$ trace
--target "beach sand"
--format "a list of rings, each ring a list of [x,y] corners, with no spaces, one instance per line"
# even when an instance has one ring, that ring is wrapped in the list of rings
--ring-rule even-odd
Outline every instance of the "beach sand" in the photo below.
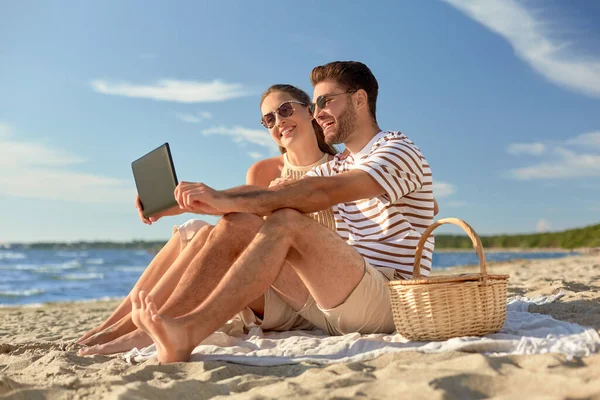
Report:
[[[272,367],[251,367],[222,362],[201,362],[160,365],[154,361],[131,366],[117,356],[78,357],[75,350],[65,350],[66,344],[101,322],[115,308],[116,302],[53,303],[40,307],[0,308],[0,398],[30,399],[43,398],[55,399],[156,398],[203,399],[229,395],[235,398],[275,399],[288,398],[451,399],[488,398],[600,399],[600,354],[568,360],[565,356],[555,354],[502,356],[496,357],[457,352],[430,354],[407,352],[386,355],[368,362],[337,364],[326,366],[303,364]],[[530,311],[549,314],[556,318],[600,329],[600,258],[597,254],[549,260],[517,261],[489,265],[491,273],[510,274],[509,295],[547,295],[562,289],[567,295],[552,304],[530,307]],[[460,268],[457,272],[475,271],[474,267]]]

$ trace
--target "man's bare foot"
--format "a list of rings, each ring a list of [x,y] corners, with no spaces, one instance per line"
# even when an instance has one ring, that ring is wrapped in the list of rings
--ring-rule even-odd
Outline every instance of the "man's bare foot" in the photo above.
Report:
[[[157,358],[160,363],[169,363],[187,361],[196,344],[192,340],[191,331],[184,325],[174,320],[158,315],[157,308],[150,295],[147,295],[145,291],[141,291],[138,293],[132,293],[131,297],[132,305],[132,319],[135,325],[151,337],[155,344],[157,349]]]
[[[147,334],[137,328],[136,330],[107,343],[94,345],[90,347],[83,348],[78,351],[78,355],[82,356],[86,356],[98,354],[114,354],[128,351],[134,348],[134,347],[141,348],[147,347],[153,343],[151,338]]]

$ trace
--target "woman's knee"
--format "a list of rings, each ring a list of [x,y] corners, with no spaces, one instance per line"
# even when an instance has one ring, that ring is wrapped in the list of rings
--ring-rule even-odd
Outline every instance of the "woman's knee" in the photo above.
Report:
[[[198,229],[198,230],[190,240],[188,245],[190,245],[201,248],[205,243],[208,237],[214,228],[214,226],[212,225],[205,225]]]
[[[263,222],[262,218],[256,215],[247,213],[230,213],[223,216],[220,221],[219,224],[227,228],[232,228],[241,229],[248,228],[257,229]]]

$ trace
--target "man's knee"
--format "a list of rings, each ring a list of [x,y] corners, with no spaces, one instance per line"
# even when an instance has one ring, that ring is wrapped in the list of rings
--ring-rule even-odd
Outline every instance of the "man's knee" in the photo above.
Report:
[[[280,236],[294,236],[295,232],[301,227],[301,223],[307,219],[303,214],[293,209],[282,209],[274,212],[267,219],[265,223],[265,230],[270,231]]]
[[[219,233],[230,236],[231,238],[240,237],[254,236],[258,231],[264,222],[262,218],[256,215],[247,213],[230,213],[223,216],[217,225],[219,229]]]

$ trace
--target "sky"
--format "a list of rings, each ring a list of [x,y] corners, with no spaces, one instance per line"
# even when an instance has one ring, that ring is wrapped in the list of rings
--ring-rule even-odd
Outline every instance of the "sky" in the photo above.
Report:
[[[441,208],[438,218],[457,217],[469,222],[480,235],[555,231],[600,223],[600,2],[582,0],[474,1],[463,0],[350,2],[341,0],[284,2],[266,1],[75,1],[49,2],[0,0],[0,242],[167,239],[175,225],[195,216],[216,223],[216,217],[186,215],[164,219],[151,226],[142,224],[133,205],[136,192],[130,162],[165,142],[170,143],[178,178],[223,189],[244,184],[246,169],[259,159],[279,154],[267,131],[260,124],[259,95],[273,83],[291,83],[313,94],[308,75],[313,67],[337,60],[357,60],[369,65],[379,82],[378,121],[381,129],[402,131],[416,143],[432,167],[435,195]]]

